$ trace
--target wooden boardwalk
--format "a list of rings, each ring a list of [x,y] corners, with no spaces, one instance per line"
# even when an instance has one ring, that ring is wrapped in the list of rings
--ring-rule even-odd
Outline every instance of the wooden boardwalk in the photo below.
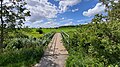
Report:
[[[62,37],[60,33],[56,33],[53,38],[51,42],[49,43],[48,47],[45,52],[43,57],[41,59],[39,63],[34,66],[36,67],[65,67],[66,60],[68,56],[68,52],[67,51],[63,45],[62,41]]]

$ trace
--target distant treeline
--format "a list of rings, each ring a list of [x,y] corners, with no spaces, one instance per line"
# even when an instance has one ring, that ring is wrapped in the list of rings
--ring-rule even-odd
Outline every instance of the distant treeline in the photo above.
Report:
[[[54,29],[63,28],[74,27],[80,27],[82,25],[70,25],[68,26],[63,26],[51,28],[52,27],[48,28],[44,28],[40,27],[40,29],[52,29],[56,28]],[[33,28],[32,27],[32,29],[33,29]]]
[[[71,25],[67,26],[61,26],[57,28],[62,28],[73,27],[79,27],[81,25]]]

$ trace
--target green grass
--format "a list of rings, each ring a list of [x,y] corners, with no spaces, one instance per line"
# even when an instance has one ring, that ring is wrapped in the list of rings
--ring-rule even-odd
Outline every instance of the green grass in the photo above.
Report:
[[[42,28],[43,34],[38,34],[40,33],[35,31],[39,28],[26,28],[19,30],[17,30],[18,34],[17,32],[17,36],[20,36],[20,32],[22,37],[23,34],[24,35],[31,37],[39,38],[43,36],[45,36],[43,35],[51,32],[59,32],[64,31],[64,32],[77,31],[75,30],[79,27],[63,27],[59,28]],[[16,32],[9,32],[9,35],[13,37],[16,35]]]
[[[37,30],[35,28],[30,30],[32,31],[30,32],[24,32],[24,34],[25,34],[32,37],[38,38],[43,36],[43,34],[38,34],[40,33],[35,31]]]
[[[72,31],[76,31],[77,28],[75,27],[69,27],[65,28],[47,28],[49,29],[45,28],[42,29],[44,33],[53,32],[51,31],[60,32],[62,31],[67,32]]]
[[[30,30],[33,32],[25,32],[23,33],[29,36],[31,36],[37,38],[42,37],[44,34],[49,33],[54,31],[55,32],[61,32],[62,31],[67,32],[72,31],[76,31],[77,28],[75,27],[69,27],[65,28],[42,28],[43,34],[40,34],[37,32],[36,31],[37,28],[34,28]]]

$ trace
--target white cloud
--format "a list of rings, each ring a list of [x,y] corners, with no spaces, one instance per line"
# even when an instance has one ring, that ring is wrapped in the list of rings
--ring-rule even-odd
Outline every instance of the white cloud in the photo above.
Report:
[[[77,20],[77,23],[80,24],[85,24],[90,23],[93,18],[92,17],[88,19],[81,19]]]
[[[24,26],[25,25],[26,26],[38,28],[40,24],[41,25],[43,21],[42,19],[41,21],[31,22],[25,22]]]
[[[73,21],[73,19],[63,19],[61,18],[60,20],[62,21],[58,21],[58,20],[57,21],[55,19],[47,19],[47,20],[36,21],[36,22],[27,22],[25,23],[25,26],[29,26],[30,28],[39,28],[39,27],[43,27],[43,28],[50,28],[50,27],[53,28],[53,27],[59,27],[59,26],[75,25],[75,23],[72,22]],[[62,20],[61,19],[62,19]]]
[[[62,0],[59,2],[59,6],[60,12],[64,12],[69,8],[67,7],[73,6],[79,3],[81,0]]]
[[[73,22],[70,22],[63,25],[64,26],[73,25]]]
[[[57,27],[61,24],[54,22],[47,22],[43,24],[45,28],[46,26],[46,28],[53,27]],[[41,26],[42,28],[42,25]]]
[[[84,11],[83,14],[85,16],[89,16],[87,17],[94,16],[96,14],[104,12],[105,8],[105,5],[102,5],[102,3],[97,3],[95,7],[94,8],[87,10],[89,11]]]
[[[73,21],[73,19],[63,19],[58,22],[60,23],[64,23]]]
[[[8,0],[3,0],[3,4],[6,4],[7,2],[7,4],[11,2]]]
[[[94,18],[88,18],[90,19],[82,19],[76,21],[78,22],[82,22],[80,23],[89,22]]]
[[[49,20],[45,22],[46,21],[40,20],[42,21],[31,22],[27,22],[26,21],[25,26],[29,26],[31,28],[37,28],[42,27],[47,28],[54,27],[58,27],[60,24],[54,21],[49,21]]]
[[[77,20],[77,22],[84,22],[86,20]]]
[[[27,4],[26,7],[30,10],[31,14],[32,15],[28,18],[26,19],[31,22],[35,22],[45,18],[49,19],[50,18],[56,18],[58,13],[62,13],[66,11],[70,5],[71,6],[78,4],[80,1],[81,0],[71,0],[59,1],[59,6],[58,7],[49,2],[47,1],[49,0],[26,0]]]
[[[70,24],[70,22],[73,23],[71,22],[72,19],[65,20],[64,16],[63,18],[61,18],[62,21],[61,21],[58,23],[58,22],[56,22],[56,20],[55,21],[51,21],[50,19],[54,20],[52,18],[56,18],[57,17],[57,14],[63,13],[63,12],[66,12],[69,7],[71,7],[79,3],[81,0],[61,0],[59,1],[59,6],[56,6],[48,1],[48,0],[25,0],[27,4],[25,7],[27,7],[30,10],[30,14],[32,15],[30,17],[26,17],[26,22],[25,22],[25,26],[29,26],[29,27],[56,27],[56,26],[64,25],[65,24],[65,25],[67,25],[67,23],[65,24],[65,22],[68,22],[68,24]],[[47,21],[39,21],[44,19],[47,19]],[[8,2],[9,0],[4,0],[5,2]],[[64,22],[64,24],[61,24],[61,22]],[[73,10],[74,13],[74,10]],[[26,11],[24,12],[25,13]],[[76,11],[76,10],[75,10]]]
[[[63,21],[65,18],[62,18]]]
[[[47,1],[49,0],[26,0],[27,4],[26,7],[30,10],[31,14],[31,18],[30,16],[28,20],[32,22],[34,22],[40,20],[44,18],[55,18],[57,13],[58,13],[58,11],[57,7],[49,2]]]
[[[119,0],[114,0],[115,3],[118,3]]]
[[[79,10],[78,7],[77,9],[73,9],[72,12],[75,12]]]

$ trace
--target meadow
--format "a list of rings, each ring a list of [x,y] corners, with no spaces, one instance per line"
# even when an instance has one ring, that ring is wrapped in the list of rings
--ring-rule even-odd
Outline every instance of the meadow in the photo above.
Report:
[[[8,0],[12,2],[3,4],[3,1],[5,0],[0,0],[1,4],[1,8],[0,13],[1,17],[0,26],[0,67],[32,67],[37,63],[38,63],[42,56],[43,56],[44,52],[47,47],[49,43],[52,39],[54,35],[54,34],[58,32],[62,34],[62,40],[67,50],[68,50],[69,56],[66,61],[66,67],[120,67],[120,0],[99,0],[100,3],[105,7],[105,11],[94,15],[94,18],[87,24],[72,26],[64,26],[53,28],[30,28],[26,27],[22,28],[23,23],[24,25],[25,17],[32,16],[29,10],[28,10],[24,7],[27,3],[20,2],[23,0]],[[66,8],[70,6],[72,6],[68,4],[69,6],[66,5]],[[93,10],[91,9],[92,10],[88,10],[88,12]],[[72,0],[70,3],[72,4]],[[49,18],[47,19],[51,19],[53,18]],[[81,20],[85,20],[83,19],[81,18]],[[100,6],[101,5],[97,6],[100,7]],[[92,17],[93,16],[89,17],[92,18]],[[83,23],[85,22],[80,22]],[[74,0],[76,1],[78,0]],[[25,10],[25,14],[24,12]]]
[[[55,33],[59,32],[59,34],[62,30],[66,32],[72,31],[76,31],[77,28],[75,27],[71,27],[67,28],[66,26],[66,28],[62,27],[63,28],[41,28],[43,29],[39,28],[27,28],[17,29],[17,28],[13,31],[7,30],[9,31],[5,34],[8,36],[5,36],[5,39],[3,49],[0,49],[0,66],[5,67],[18,67],[20,66],[29,67],[37,63],[41,58],[48,44],[51,40]]]
[[[28,29],[32,31],[28,32],[27,30],[27,32],[23,31],[22,32],[27,35],[31,35],[30,36],[38,38],[43,36],[44,34],[52,32],[56,32],[60,33],[62,31],[66,32],[73,31],[77,31],[75,30],[79,27],[69,27],[65,26],[67,27],[62,27],[58,28],[60,27],[56,28],[44,28],[40,29],[44,32],[42,34],[38,34],[40,33],[35,31],[40,28],[30,28]]]

